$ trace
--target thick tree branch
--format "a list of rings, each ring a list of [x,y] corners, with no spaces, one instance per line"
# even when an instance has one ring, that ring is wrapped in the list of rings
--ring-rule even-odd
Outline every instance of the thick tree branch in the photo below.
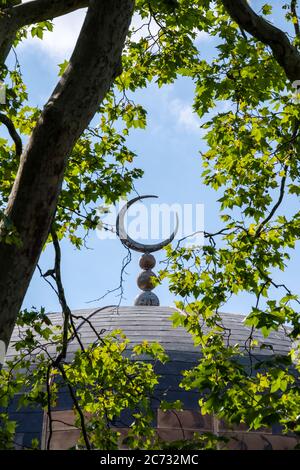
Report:
[[[15,37],[16,32],[21,28],[28,25],[62,16],[78,9],[83,8],[88,6],[90,0],[36,0],[26,3],[9,7],[1,11],[0,22],[0,61],[4,62],[5,61]]]
[[[7,14],[11,19],[12,23],[18,28],[39,22],[55,18],[72,12],[78,9],[83,8],[88,6],[90,0],[35,0],[18,5],[6,10]]]
[[[7,116],[2,113],[0,113],[0,122],[1,122],[6,126],[9,133],[15,144],[16,150],[16,154],[20,159],[20,157],[22,153],[22,141],[15,128],[13,123]]]
[[[69,65],[45,107],[22,155],[16,179],[9,199],[6,215],[18,232],[22,245],[8,244],[2,238],[0,225],[0,341],[8,345],[15,321],[43,246],[47,238],[56,207],[68,158],[76,141],[91,120],[120,70],[121,56],[133,11],[134,0],[90,0],[87,15]]]
[[[294,81],[300,79],[300,54],[296,48],[291,44],[286,34],[281,30],[271,24],[263,18],[256,14],[250,6],[247,0],[220,0],[231,17],[241,28],[266,45],[270,47],[276,60],[284,70],[289,80]]]

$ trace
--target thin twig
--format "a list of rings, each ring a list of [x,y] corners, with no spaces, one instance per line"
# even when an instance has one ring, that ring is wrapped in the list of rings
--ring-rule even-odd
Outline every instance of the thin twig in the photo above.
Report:
[[[262,231],[264,227],[272,218],[281,204],[282,203],[285,192],[285,186],[287,177],[288,165],[285,165],[283,169],[284,173],[284,175],[281,180],[279,197],[278,200],[271,210],[267,217],[261,222],[256,232],[256,236],[259,236]]]
[[[79,415],[80,419],[82,433],[85,443],[87,450],[91,450],[91,444],[90,444],[86,428],[84,415],[81,409],[77,399],[74,391],[73,388],[69,382],[65,372],[64,367],[60,364],[59,363],[58,367],[66,384],[68,388],[75,407]]]
[[[61,276],[61,252],[57,234],[54,228],[52,226],[51,234],[55,251],[55,264],[54,268],[55,274],[55,279],[57,287],[59,301],[61,305],[64,317],[62,349],[61,354],[62,359],[66,358],[68,343],[69,322],[71,315],[71,311],[67,303],[63,286]]]
[[[51,380],[50,373],[51,375],[52,364],[49,364],[47,370],[46,380],[47,394],[47,415],[48,419],[47,428],[49,427],[49,433],[47,441],[47,450],[50,450],[51,441],[53,433],[53,428],[52,424],[53,424],[52,418],[51,405]]]

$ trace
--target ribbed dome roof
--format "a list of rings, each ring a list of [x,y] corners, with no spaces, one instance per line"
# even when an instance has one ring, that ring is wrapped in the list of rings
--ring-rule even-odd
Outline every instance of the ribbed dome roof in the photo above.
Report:
[[[158,341],[173,357],[177,356],[184,360],[193,359],[199,354],[199,350],[194,347],[191,336],[182,327],[174,328],[170,318],[176,309],[169,307],[139,306],[127,306],[123,307],[112,307],[78,310],[73,311],[74,317],[79,317],[76,322],[82,343],[85,347],[97,339],[92,327],[83,318],[88,319],[99,334],[103,329],[107,333],[117,329],[122,329],[130,341],[129,349],[144,340],[153,341]],[[222,313],[222,323],[224,327],[224,340],[227,341],[229,334],[229,345],[239,344],[243,349],[250,333],[251,329],[243,324],[245,317],[237,314]],[[272,354],[287,354],[290,347],[290,342],[282,328],[277,332],[273,332],[265,339],[261,333],[257,332],[253,336],[259,343],[255,351],[261,355]],[[14,332],[7,354],[8,360],[14,353],[13,343],[18,339],[22,329],[17,328]],[[54,326],[62,323],[62,313],[50,313],[49,316]],[[74,341],[69,346],[69,353],[74,352],[78,347],[78,343]],[[273,347],[260,349],[262,343]],[[54,352],[54,347],[48,346],[48,352]]]
[[[214,428],[212,417],[204,417],[199,414],[199,401],[200,395],[198,389],[188,389],[182,388],[181,383],[184,371],[191,369],[197,365],[200,357],[200,349],[194,347],[191,336],[182,328],[173,328],[170,318],[176,309],[169,307],[131,306],[118,308],[108,307],[95,309],[75,310],[73,313],[83,346],[87,346],[97,340],[95,332],[100,333],[103,329],[107,333],[117,329],[122,329],[130,341],[127,352],[129,354],[132,347],[144,340],[157,341],[165,348],[170,360],[163,364],[148,357],[143,357],[144,360],[153,363],[155,372],[159,375],[159,382],[156,386],[151,404],[153,409],[157,414],[157,425],[161,433],[168,439],[172,436],[182,440],[182,429],[178,427],[178,421],[173,419],[173,415],[161,413],[158,407],[162,399],[172,402],[180,399],[183,409],[180,419],[186,420],[184,435],[190,436],[199,429],[212,432]],[[25,444],[33,437],[40,437],[43,420],[43,410],[27,410],[17,411],[16,401],[11,406],[12,417],[19,422],[19,432]],[[280,354],[287,354],[291,343],[282,328],[279,332],[273,332],[267,339],[257,332],[254,336],[259,342],[255,357],[259,359],[273,353]],[[227,336],[230,330],[229,340],[225,335],[224,340],[232,345],[239,343],[242,351],[252,329],[244,326],[243,322],[245,317],[241,315],[222,313],[222,320]],[[73,402],[67,389],[62,389],[59,394],[57,404],[54,410],[64,417],[64,412],[69,413],[73,406]],[[255,431],[250,437],[241,433],[240,440],[250,439],[249,448],[263,448],[265,441]],[[10,360],[15,353],[13,345],[19,338],[22,333],[22,328],[16,328],[6,357]],[[132,420],[131,414],[124,410],[121,421],[116,421],[115,426],[123,427],[125,422],[129,425]],[[57,432],[56,444],[59,448],[65,442],[68,428],[64,428],[62,432]],[[53,313],[48,315],[54,325],[60,325],[62,321],[62,313]],[[67,359],[71,359],[73,354],[78,348],[78,342],[74,340],[69,346]],[[47,344],[47,352],[55,354],[55,346]],[[262,343],[271,345],[273,349],[258,349]],[[249,362],[248,356],[239,359],[247,366]],[[278,448],[288,445],[290,449],[295,443],[289,444],[277,443]],[[268,433],[268,439],[277,438]],[[235,446],[238,446],[235,439]]]

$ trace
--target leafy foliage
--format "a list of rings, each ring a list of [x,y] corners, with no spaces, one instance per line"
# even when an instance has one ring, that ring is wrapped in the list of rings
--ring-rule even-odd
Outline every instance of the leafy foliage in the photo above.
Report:
[[[200,409],[232,424],[246,423],[251,430],[280,423],[285,431],[300,434],[299,355],[299,297],[280,281],[280,273],[285,270],[299,239],[300,213],[296,204],[300,193],[299,142],[299,103],[295,99],[294,90],[269,48],[240,29],[225,11],[221,1],[201,0],[137,0],[135,10],[142,24],[129,34],[123,56],[123,71],[98,111],[96,125],[86,130],[77,142],[70,156],[54,224],[59,238],[67,237],[80,249],[84,240],[81,230],[94,229],[100,221],[95,204],[113,202],[132,191],[135,179],[142,176],[142,172],[131,166],[136,156],[127,146],[126,139],[131,129],[146,128],[146,110],[126,96],[154,82],[159,86],[171,84],[180,76],[190,78],[195,86],[194,110],[203,121],[207,150],[201,153],[202,183],[217,191],[222,227],[211,233],[205,232],[205,245],[199,248],[169,247],[167,251],[168,266],[160,275],[168,278],[171,291],[183,299],[176,304],[184,314],[173,315],[174,326],[185,326],[203,355],[197,366],[183,375],[182,387],[201,391]],[[36,366],[32,372],[32,352],[40,346],[35,334],[57,345],[57,355],[61,352],[62,332],[53,329],[44,313],[24,312],[20,318],[20,324],[30,326],[16,347],[22,352],[18,362],[8,365],[16,372],[1,371],[2,392],[0,406],[5,408],[10,399],[25,385],[29,391],[22,398],[24,404],[39,404],[50,413],[57,400],[59,388],[66,384],[73,391],[77,425],[82,431],[79,447],[111,449],[118,448],[120,437],[108,424],[129,408],[134,419],[124,442],[131,448],[161,448],[168,445],[159,441],[152,427],[153,418],[149,398],[158,379],[150,365],[124,357],[129,342],[119,331],[75,355],[72,363],[56,362],[44,351],[34,356]],[[29,106],[20,68],[17,63],[14,71],[1,66],[0,79],[7,84],[7,100],[0,107],[23,137],[30,136],[41,110]],[[251,330],[244,349],[226,342],[220,311],[230,297],[245,292],[253,296],[245,323]],[[6,138],[0,138],[0,210],[5,208],[18,168],[14,145]],[[294,343],[288,356],[272,354],[265,359],[258,353],[268,345],[256,343],[255,332],[260,331],[265,338],[279,329]],[[299,49],[298,18],[287,2],[279,2],[284,18],[284,30],[288,29],[294,46]],[[177,447],[219,448],[219,437],[204,434],[189,442],[172,443]],[[2,447],[12,446],[14,426],[2,412],[0,442]],[[151,354],[157,360],[167,360],[160,346],[144,343],[133,350],[135,354]],[[213,57],[206,57],[197,40],[200,34],[208,34],[214,40]],[[31,26],[29,33],[42,39],[44,31],[53,29],[50,22]],[[18,243],[17,233],[0,212],[7,227],[6,243]],[[259,13],[271,21],[272,5],[266,2]],[[181,403],[161,403],[162,409],[180,409]],[[28,30],[24,29],[18,32],[15,46],[27,36]],[[292,213],[285,208],[285,198],[296,205]],[[52,378],[50,392],[45,385]],[[61,74],[67,65],[66,61],[60,68]],[[18,371],[25,368],[27,372],[22,375]]]

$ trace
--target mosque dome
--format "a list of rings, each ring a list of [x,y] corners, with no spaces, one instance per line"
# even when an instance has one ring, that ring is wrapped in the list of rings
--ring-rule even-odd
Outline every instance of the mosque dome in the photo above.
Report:
[[[121,329],[130,341],[127,353],[136,345],[145,340],[149,342],[158,341],[164,348],[170,359],[166,364],[157,363],[154,370],[161,376],[156,391],[156,398],[172,401],[179,400],[183,403],[183,411],[177,411],[176,416],[171,412],[162,412],[157,407],[157,428],[160,436],[167,440],[177,440],[192,437],[194,432],[212,432],[232,436],[231,449],[262,449],[266,448],[283,449],[293,448],[297,442],[294,438],[281,435],[279,427],[249,432],[243,424],[229,430],[227,426],[212,416],[202,416],[199,411],[199,393],[195,390],[185,390],[179,386],[183,371],[191,368],[196,365],[200,357],[200,350],[194,346],[191,336],[182,327],[174,328],[170,318],[175,311],[173,307],[149,306],[106,307],[97,309],[74,310],[73,313],[82,344],[85,348],[97,340],[96,332],[104,334]],[[74,426],[74,417],[72,409],[72,401],[67,391],[60,395],[58,405],[53,411],[55,420],[52,440],[52,449],[68,449],[77,441],[79,432]],[[46,414],[40,410],[25,409],[17,412],[12,403],[11,409],[12,415],[19,423],[16,439],[21,445],[25,445],[34,437],[38,437],[45,444],[47,437]],[[289,341],[283,330],[271,333],[267,340],[259,333],[254,336],[257,341],[257,354],[264,356],[274,354],[287,354],[290,347]],[[231,345],[238,344],[243,348],[251,329],[244,325],[244,316],[235,314],[222,313],[222,326],[231,334],[225,339]],[[7,354],[8,361],[15,355],[14,343],[23,334],[19,327],[14,332]],[[51,313],[49,316],[53,326],[62,324],[62,313]],[[71,360],[73,355],[79,347],[75,340],[69,345],[67,360]],[[47,344],[47,350],[50,354],[55,352],[55,347]],[[272,348],[259,349],[261,343],[272,345]]]

